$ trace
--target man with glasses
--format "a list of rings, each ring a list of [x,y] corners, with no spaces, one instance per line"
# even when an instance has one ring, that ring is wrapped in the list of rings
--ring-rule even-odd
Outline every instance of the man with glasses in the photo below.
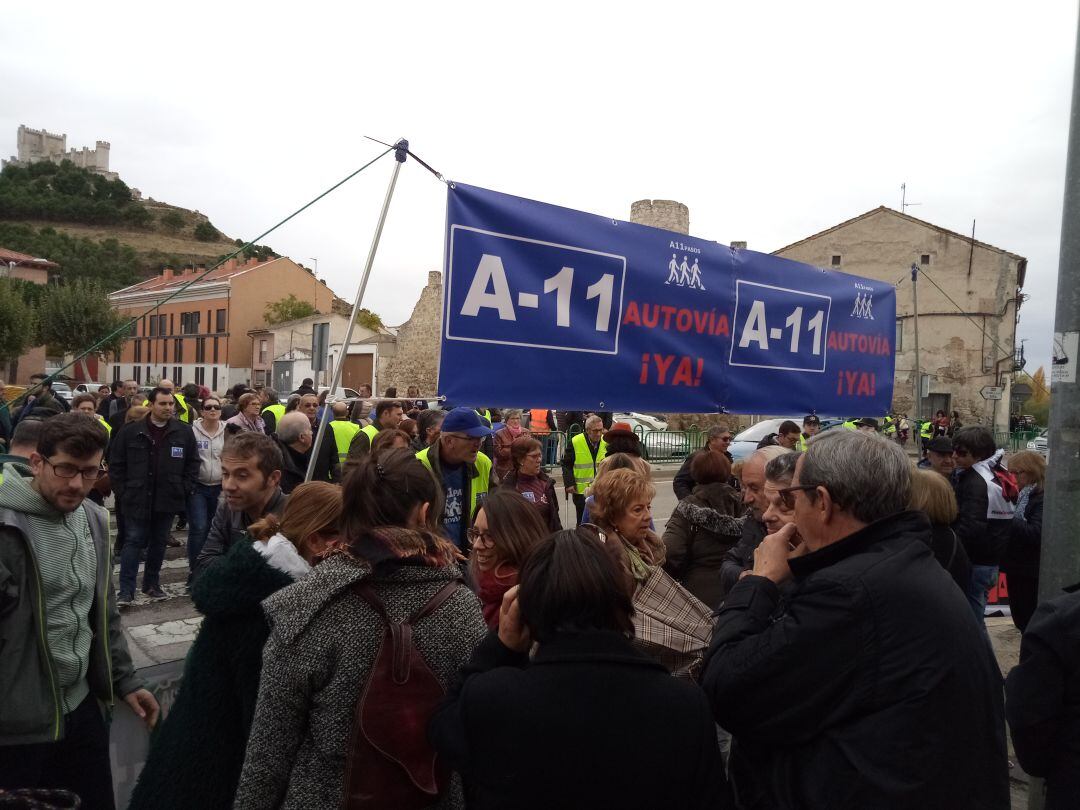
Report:
[[[113,597],[108,514],[85,499],[99,476],[108,434],[99,422],[71,413],[44,421],[28,464],[6,464],[0,491],[0,679],[0,790],[23,788],[58,788],[75,792],[89,809],[114,807],[107,724],[102,709],[121,699],[152,728],[158,716],[158,703],[136,678]]]
[[[417,453],[416,457],[431,473],[442,489],[445,501],[439,524],[445,535],[466,555],[469,550],[469,540],[467,534],[478,504],[494,485],[492,478],[492,461],[479,449],[483,439],[491,435],[491,429],[485,425],[475,410],[465,407],[452,409],[444,418],[438,441]]]
[[[607,445],[603,439],[604,429],[603,420],[597,414],[586,418],[584,433],[575,435],[567,445],[562,461],[563,482],[566,493],[572,495],[576,511],[576,526],[581,523],[585,508],[587,490],[595,478],[598,465],[606,457]]]
[[[837,429],[814,440],[798,460],[791,485],[777,493],[793,505],[794,522],[767,536],[755,552],[753,569],[732,588],[720,609],[702,680],[718,724],[733,734],[733,751],[750,748],[750,773],[735,771],[735,791],[743,797],[745,781],[762,799],[759,806],[891,808],[1009,808],[1009,782],[1001,677],[994,654],[950,575],[938,564],[929,546],[930,523],[923,513],[909,511],[911,464],[901,447],[877,435]]]
[[[146,549],[146,561],[143,576],[143,593],[152,599],[167,598],[160,586],[159,576],[170,531],[177,514],[185,510],[187,498],[195,490],[201,462],[193,429],[174,417],[175,401],[171,390],[157,386],[149,394],[150,412],[144,419],[131,423],[114,437],[109,454],[110,481],[125,516],[125,535],[122,548],[118,605],[129,607],[133,602],[141,552]]]
[[[711,426],[706,433],[705,447],[687,456],[673,480],[673,489],[678,500],[682,500],[689,496],[697,483],[692,476],[691,470],[694,460],[699,454],[710,451],[721,452],[731,463],[734,459],[728,451],[733,437],[732,431],[723,426]]]

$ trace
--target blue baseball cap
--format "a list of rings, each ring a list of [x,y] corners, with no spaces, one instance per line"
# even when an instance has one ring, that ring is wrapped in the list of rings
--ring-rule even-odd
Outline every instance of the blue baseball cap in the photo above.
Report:
[[[458,407],[448,412],[443,422],[441,430],[442,434],[464,434],[474,438],[483,438],[491,435],[493,431],[485,425],[478,413],[473,409],[466,407]]]

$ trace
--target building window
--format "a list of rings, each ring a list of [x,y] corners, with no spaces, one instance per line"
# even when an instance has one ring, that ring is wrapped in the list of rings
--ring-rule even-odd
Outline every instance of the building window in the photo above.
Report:
[[[140,319],[133,319],[130,324],[129,331],[129,336],[133,337],[137,336]]]
[[[161,358],[162,362],[168,362],[168,340],[162,342],[162,356]]]
[[[184,340],[178,337],[174,342],[174,362],[179,363],[183,363],[183,350]],[[178,385],[180,384],[178,380],[174,380]]]
[[[837,267],[841,266],[841,255],[834,254],[831,258],[831,264],[833,267]]]
[[[213,341],[213,363],[219,363],[219,342],[216,336]]]
[[[212,370],[212,381],[211,390],[216,391],[218,387],[218,370],[216,366]]]
[[[202,337],[196,338],[196,348],[195,363],[205,363],[205,355],[206,339]]]
[[[137,383],[141,384],[142,380],[142,370],[140,366],[133,366],[133,378]]]
[[[920,264],[924,266],[930,265],[930,258],[931,258],[929,254],[922,254],[920,257]]]
[[[197,334],[200,330],[200,323],[201,313],[197,311],[181,313],[181,334]]]
[[[113,382],[121,382],[121,368],[118,362],[113,366]]]
[[[222,333],[226,331],[226,309],[218,309],[216,312],[216,316],[215,331],[218,333]]]
[[[894,348],[895,352],[901,352],[903,349],[903,319],[896,319],[895,343]]]
[[[267,360],[267,349],[268,341],[264,339],[260,340],[259,353],[259,364],[266,364]]]
[[[258,386],[264,386],[266,383],[266,374],[265,370],[254,370],[254,384]]]
[[[195,383],[199,385],[205,385],[205,366],[197,366],[195,370]]]
[[[169,328],[168,335],[176,334],[175,329],[174,314],[170,313],[168,316],[168,320]],[[161,334],[165,334],[164,330]]]
[[[149,337],[157,336],[158,332],[158,316],[150,316],[149,331]]]
[[[142,342],[136,339],[134,342],[134,362],[139,363],[142,359],[142,354],[141,350]]]

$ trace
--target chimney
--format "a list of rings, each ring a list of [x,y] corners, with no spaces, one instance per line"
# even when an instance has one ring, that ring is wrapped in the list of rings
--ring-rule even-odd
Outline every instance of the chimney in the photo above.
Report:
[[[166,266],[162,272],[162,276],[164,280],[170,280],[174,277],[174,273],[173,268]]]

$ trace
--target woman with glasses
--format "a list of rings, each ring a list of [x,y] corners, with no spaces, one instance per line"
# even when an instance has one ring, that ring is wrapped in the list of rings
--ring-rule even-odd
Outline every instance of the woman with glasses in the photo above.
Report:
[[[237,403],[237,413],[225,422],[226,430],[231,433],[242,432],[249,432],[266,433],[265,423],[260,414],[262,405],[260,395],[252,391],[241,395]]]
[[[505,594],[498,630],[487,635],[431,723],[430,734],[437,750],[469,785],[469,808],[642,808],[725,808],[716,729],[704,693],[695,685],[681,682],[633,645],[633,605],[606,547],[615,539],[585,526],[554,534],[538,543],[523,565],[520,586]]]
[[[542,444],[531,436],[525,435],[514,440],[510,447],[510,457],[513,469],[503,477],[500,487],[516,492],[535,507],[548,531],[557,531],[562,528],[555,482],[542,470]]]
[[[484,618],[489,628],[498,629],[499,610],[505,593],[518,583],[519,570],[530,550],[548,534],[536,509],[518,493],[508,489],[500,489],[492,493],[479,504],[467,534],[471,545],[470,566],[475,589],[480,599]]]
[[[201,416],[192,424],[200,459],[200,469],[194,491],[189,497],[187,507],[188,528],[187,549],[189,568],[188,584],[190,585],[196,562],[207,537],[212,517],[215,513],[222,490],[222,476],[221,457],[227,430],[221,421],[222,401],[216,397],[211,396],[202,401],[200,408]]]
[[[672,484],[676,496],[680,501],[692,494],[695,484],[700,483],[695,480],[692,473],[692,467],[694,460],[704,453],[711,451],[720,453],[727,459],[729,463],[733,463],[733,458],[728,451],[733,437],[732,431],[723,426],[713,426],[708,429],[705,436],[706,446],[687,457],[674,477]],[[732,477],[727,483],[733,486],[737,483]]]
[[[744,511],[739,496],[728,483],[731,475],[731,463],[720,452],[708,451],[696,456],[691,468],[692,477],[697,482],[690,496],[679,501],[665,528],[663,539],[666,550],[665,569],[688,590],[707,605],[715,609],[721,600],[722,592],[719,574],[725,553],[738,542],[743,529],[737,518]]]

